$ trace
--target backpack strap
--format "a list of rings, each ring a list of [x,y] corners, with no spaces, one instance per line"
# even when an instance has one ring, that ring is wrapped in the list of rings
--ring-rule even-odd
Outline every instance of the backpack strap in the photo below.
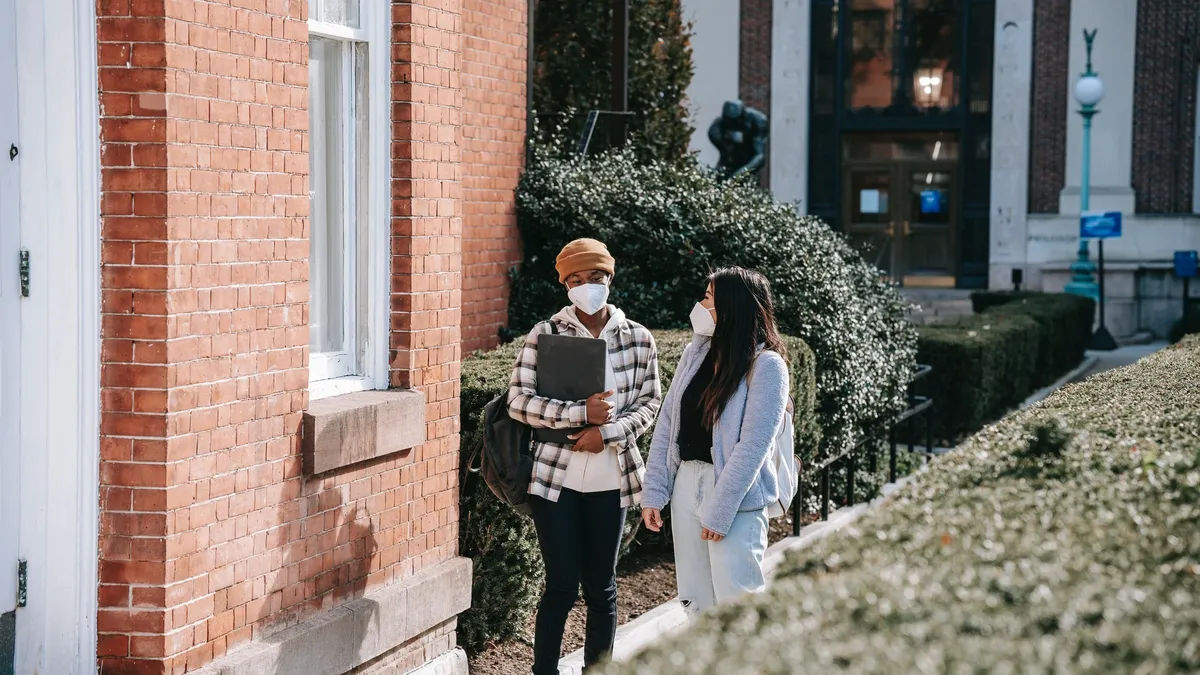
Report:
[[[755,357],[746,378],[747,388],[749,389],[758,358],[760,357],[763,352],[769,350],[761,350]],[[793,400],[789,392],[787,399],[786,412],[794,416],[794,411]]]

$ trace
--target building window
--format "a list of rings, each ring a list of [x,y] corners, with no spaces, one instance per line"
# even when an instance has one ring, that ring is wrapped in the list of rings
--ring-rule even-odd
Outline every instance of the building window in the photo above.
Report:
[[[386,146],[386,97],[386,61],[381,68],[379,58],[386,58],[386,0],[310,0],[309,31],[310,273],[310,390],[313,398],[386,386],[386,321],[381,319],[387,259],[386,214],[387,162],[377,148]]]

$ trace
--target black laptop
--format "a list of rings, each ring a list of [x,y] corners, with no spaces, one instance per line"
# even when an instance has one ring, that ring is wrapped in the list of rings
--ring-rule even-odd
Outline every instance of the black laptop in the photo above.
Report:
[[[537,396],[566,401],[580,401],[605,390],[605,364],[607,345],[606,340],[553,334],[543,334],[538,337]],[[537,441],[569,445],[575,442],[568,437],[581,429],[547,429],[534,427],[534,436]]]

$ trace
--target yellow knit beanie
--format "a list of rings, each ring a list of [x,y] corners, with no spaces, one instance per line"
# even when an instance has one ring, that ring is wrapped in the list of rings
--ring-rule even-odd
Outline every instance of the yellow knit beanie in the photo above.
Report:
[[[592,270],[601,270],[612,276],[614,272],[615,261],[603,242],[588,238],[581,238],[568,243],[559,254],[556,259],[556,269],[560,278],[560,283],[564,283],[570,275],[578,272]]]

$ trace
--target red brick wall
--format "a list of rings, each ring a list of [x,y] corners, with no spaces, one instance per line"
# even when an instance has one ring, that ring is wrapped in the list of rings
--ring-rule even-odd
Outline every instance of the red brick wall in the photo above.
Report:
[[[514,192],[523,165],[526,109],[527,0],[463,0],[463,120],[462,141],[463,163],[463,352],[496,346],[499,327],[507,325],[508,270],[522,259],[513,203]]]
[[[1029,166],[1029,212],[1034,213],[1059,213],[1059,194],[1065,185],[1066,165],[1066,124],[1068,88],[1068,65],[1070,34],[1070,0],[1039,0],[1034,6],[1034,33],[1033,78],[1031,101],[1031,140]]]
[[[104,215],[104,386],[99,660],[105,673],[182,672],[198,667],[270,624],[277,624],[319,596],[316,576],[302,573],[303,551],[322,549],[315,533],[303,530],[301,517],[314,514],[316,487],[303,484],[294,436],[306,404],[307,286],[306,30],[301,2],[259,3],[258,11],[214,3],[100,0],[100,36]]]
[[[392,287],[391,386],[422,388],[426,397],[427,444],[413,450],[401,484],[411,502],[399,516],[406,575],[457,553],[460,341],[462,295],[461,120],[461,90],[462,12],[459,0],[419,0],[415,2],[393,2],[393,6]]]
[[[1195,0],[1138,0],[1133,129],[1132,184],[1136,192],[1138,213],[1191,213],[1193,200],[1193,173],[1196,108],[1196,70],[1200,60],[1200,3]]]
[[[461,10],[455,0],[393,4],[393,209],[392,384],[424,389],[429,442],[419,448],[314,478],[302,475],[297,433],[308,398],[308,294],[307,1],[253,0],[232,5],[199,1],[99,0],[104,276],[99,658],[103,673],[184,673],[195,669],[243,644],[455,555],[457,546],[458,380],[461,292]]]
[[[140,4],[136,15],[127,0],[107,0],[98,4],[98,51],[101,119],[102,205],[102,402],[101,435],[98,648],[99,658],[110,672],[140,672],[128,659],[163,655],[166,648],[164,634],[170,621],[166,596],[168,524],[166,458],[168,454],[168,316],[169,260],[166,186],[168,181],[164,25],[161,2]]]
[[[739,96],[746,106],[755,108],[770,117],[771,109],[772,35],[773,17],[772,8],[773,0],[740,0],[739,79]],[[769,185],[769,151],[768,162],[759,172],[760,183],[765,187]]]

